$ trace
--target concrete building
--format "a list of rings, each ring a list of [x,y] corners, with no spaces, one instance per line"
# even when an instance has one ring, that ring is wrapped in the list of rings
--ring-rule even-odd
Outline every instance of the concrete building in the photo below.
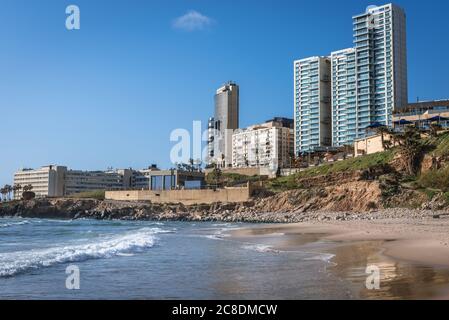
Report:
[[[132,170],[131,186],[133,189],[140,190],[147,190],[150,188],[151,178],[151,174],[156,171],[160,171],[160,169],[155,165],[151,165],[151,166],[145,169],[137,170]]]
[[[331,146],[331,60],[327,57],[311,57],[294,62],[294,116],[295,154],[298,155],[307,152],[312,152],[324,147]]]
[[[380,134],[375,134],[373,135],[367,136],[363,138],[357,139],[354,142],[354,156],[357,157],[376,153],[385,151],[384,144],[386,142],[390,142],[391,146],[395,146],[394,141],[391,135],[387,134],[382,135]]]
[[[50,165],[35,169],[22,169],[15,173],[14,178],[14,184],[20,184],[22,187],[26,185],[33,185],[32,191],[39,197],[61,197],[81,192],[97,190],[120,190],[130,188],[132,180],[132,170],[128,169],[104,171],[91,171],[69,170],[64,166]],[[20,193],[15,195],[16,200],[21,197]]]
[[[66,170],[65,174],[64,183],[64,191],[63,195],[69,195],[87,191],[102,190],[119,190],[126,189],[131,187],[132,169],[117,169],[119,170],[99,171]]]
[[[291,165],[291,160],[294,154],[294,141],[293,120],[284,118],[275,118],[262,124],[252,126],[242,130],[236,130],[232,137],[232,168],[248,168],[257,167],[255,168],[265,167],[275,171],[279,168],[284,168]]]
[[[207,161],[208,165],[215,163],[220,167],[227,167],[231,165],[232,157],[232,148],[231,143],[233,131],[239,128],[239,86],[233,82],[229,82],[217,90],[215,97],[215,113],[214,117],[209,119],[208,127],[209,133],[208,149],[209,157]]]
[[[33,185],[33,191],[37,197],[55,197],[64,195],[65,189],[64,177],[67,171],[67,167],[50,165],[49,166],[45,166],[35,170],[33,169],[22,169],[14,174],[14,185],[20,185],[23,187],[27,185]],[[18,193],[13,196],[16,200],[21,198],[21,195]]]

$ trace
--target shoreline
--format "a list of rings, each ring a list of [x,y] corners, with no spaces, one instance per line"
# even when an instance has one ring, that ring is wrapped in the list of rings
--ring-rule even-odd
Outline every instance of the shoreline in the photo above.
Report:
[[[329,272],[349,284],[358,299],[449,299],[449,219],[437,222],[433,219],[422,220],[410,219],[387,219],[376,221],[353,221],[324,223],[318,222],[265,226],[235,230],[228,232],[231,237],[238,240],[270,243],[272,250],[313,250],[321,253],[334,255],[330,260]],[[366,289],[365,284],[367,277],[366,270],[367,266],[376,266],[380,269],[381,289],[371,291]]]
[[[449,267],[449,219],[440,220],[430,219],[389,219],[365,221],[347,221],[295,223],[290,224],[266,225],[250,229],[243,229],[232,231],[231,236],[237,238],[253,237],[259,235],[268,236],[272,235],[279,236],[292,234],[307,235],[317,235],[317,241],[329,241],[342,244],[370,241],[383,241],[384,255],[396,259],[417,263],[431,264],[437,266]],[[298,244],[290,242],[291,247],[298,247]]]

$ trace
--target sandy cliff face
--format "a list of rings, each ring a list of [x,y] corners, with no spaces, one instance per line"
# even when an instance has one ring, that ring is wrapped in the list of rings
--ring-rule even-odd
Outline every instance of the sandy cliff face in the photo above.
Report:
[[[273,196],[259,200],[256,204],[255,208],[262,211],[269,212],[275,212],[286,211],[290,212],[321,211],[367,211],[378,208],[383,208],[380,202],[382,193],[378,181],[351,181],[324,187],[318,187],[314,186],[307,189],[301,189],[283,192]]]

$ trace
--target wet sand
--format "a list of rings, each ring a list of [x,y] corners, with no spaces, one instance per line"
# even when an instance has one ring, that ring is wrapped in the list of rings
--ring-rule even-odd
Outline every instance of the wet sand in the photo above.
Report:
[[[333,256],[330,261],[329,272],[349,284],[353,289],[354,297],[362,299],[445,299],[449,297],[449,219],[399,219],[367,221],[353,221],[275,225],[267,225],[250,229],[233,230],[230,235],[237,240],[265,244],[278,251],[292,251],[297,250],[328,254]],[[380,290],[370,290],[366,288],[367,266],[377,266],[380,272]]]

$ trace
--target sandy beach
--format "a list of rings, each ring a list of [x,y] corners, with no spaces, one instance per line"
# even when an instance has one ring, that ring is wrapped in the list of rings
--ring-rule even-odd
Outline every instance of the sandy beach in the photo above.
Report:
[[[231,236],[236,240],[267,244],[274,250],[284,251],[291,250],[306,250],[332,254],[329,271],[347,281],[352,282],[355,293],[358,298],[377,299],[444,299],[449,298],[449,218],[442,217],[435,219],[431,217],[419,219],[384,219],[369,221],[346,221],[316,222],[292,224],[266,225],[250,229],[243,229],[232,231]],[[366,268],[373,265],[379,267],[381,274],[381,290],[370,291],[365,288]]]

